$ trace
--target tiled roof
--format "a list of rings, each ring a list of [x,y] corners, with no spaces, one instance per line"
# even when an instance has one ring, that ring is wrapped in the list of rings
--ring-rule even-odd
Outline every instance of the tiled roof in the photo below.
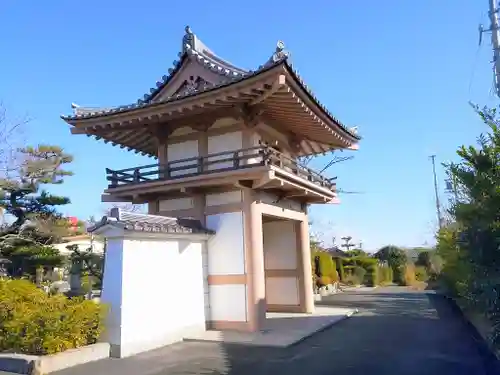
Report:
[[[138,100],[138,104],[151,102],[155,97],[168,83],[183,64],[184,60],[190,57],[196,60],[196,62],[202,65],[207,69],[224,77],[229,81],[235,78],[243,77],[248,75],[249,71],[237,67],[225,60],[219,57],[208,48],[191,30],[189,26],[186,26],[183,41],[182,50],[179,54],[180,60],[173,61],[173,67],[168,70],[169,75],[164,75],[161,80],[156,82],[156,87],[151,88],[149,93],[146,93],[143,98]]]
[[[325,249],[325,252],[327,252],[331,254],[333,256],[344,257],[348,257],[348,254],[336,246],[333,247]]]
[[[163,76],[161,80],[156,83],[156,87],[151,88],[149,93],[145,94],[143,98],[132,104],[113,107],[99,108],[80,107],[73,103],[74,115],[60,116],[65,120],[72,120],[99,117],[138,109],[174,101],[230,85],[259,74],[281,64],[285,64],[291,75],[306,92],[311,100],[325,112],[327,116],[353,138],[360,141],[361,137],[354,128],[349,128],[339,121],[318,99],[313,92],[300,76],[289,60],[290,53],[285,50],[284,42],[278,41],[276,50],[265,64],[260,66],[254,71],[241,69],[222,59],[209,50],[187,25],[186,32],[183,38],[183,49],[179,54],[180,60],[174,62],[174,66],[169,69],[169,74]],[[208,84],[199,89],[171,96],[163,100],[155,102],[154,98],[168,83],[183,64],[184,60],[191,57],[206,68],[211,70],[227,78],[216,84]]]
[[[106,225],[111,225],[129,231],[160,233],[180,233],[203,234],[214,234],[215,232],[204,227],[199,220],[187,218],[179,218],[133,213],[124,211],[119,208],[112,208],[109,216],[104,216],[100,222],[88,229],[89,232],[93,232]]]

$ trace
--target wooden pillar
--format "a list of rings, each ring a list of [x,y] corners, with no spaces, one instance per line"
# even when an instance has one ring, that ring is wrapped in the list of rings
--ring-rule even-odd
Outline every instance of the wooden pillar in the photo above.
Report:
[[[262,223],[262,215],[258,206],[254,199],[253,191],[249,189],[243,190],[245,245],[245,260],[247,279],[247,305],[249,327],[251,331],[259,331],[265,326],[266,312],[265,277]]]
[[[312,273],[309,231],[309,224],[307,218],[297,223],[297,227],[300,240],[297,244],[300,253],[298,258],[299,262],[299,292],[301,312],[308,313],[313,313],[315,308],[314,303]]]
[[[168,138],[171,133],[175,130],[166,123],[157,123],[150,126],[150,131],[151,135],[155,138],[157,147],[157,153],[158,163],[161,170],[159,173],[159,178],[163,178],[166,177],[165,172],[162,168],[166,167],[168,163]]]
[[[158,148],[157,152],[158,154],[158,162],[161,172],[160,170],[159,177],[164,179],[167,175],[165,172],[164,168],[167,167],[168,163],[168,149],[167,138],[157,138]]]

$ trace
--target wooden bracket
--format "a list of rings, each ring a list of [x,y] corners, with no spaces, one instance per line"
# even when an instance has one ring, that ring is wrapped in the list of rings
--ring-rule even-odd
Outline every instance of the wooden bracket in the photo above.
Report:
[[[257,126],[265,109],[260,105],[251,106],[247,105],[243,105],[240,109],[240,117],[244,122],[245,126],[250,129],[251,129]]]
[[[295,133],[290,132],[289,136],[288,137],[289,141],[289,145],[291,149],[293,152],[297,152],[301,151],[300,139],[299,138]]]
[[[159,139],[164,139],[169,137],[176,129],[175,127],[171,126],[170,127],[168,123],[157,123],[153,124],[149,124],[149,131],[152,136]]]
[[[195,122],[189,125],[190,128],[196,131],[203,132],[205,132],[212,126],[213,122],[208,123],[205,121],[201,122]]]
[[[264,101],[265,100],[281,89],[285,85],[286,79],[285,75],[281,74],[273,81],[269,88],[265,90],[263,94],[256,98],[252,100],[248,105],[253,106]]]

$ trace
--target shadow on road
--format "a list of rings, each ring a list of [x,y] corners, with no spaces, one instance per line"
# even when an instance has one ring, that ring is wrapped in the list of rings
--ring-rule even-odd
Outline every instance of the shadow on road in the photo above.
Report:
[[[407,291],[403,288],[389,291],[343,293],[325,298],[319,305],[356,308],[361,312],[296,345],[286,349],[253,347],[215,343],[185,342],[137,356],[120,360],[108,360],[74,368],[63,374],[84,375],[196,375],[200,374],[215,375],[261,375],[274,374],[301,375],[305,374],[318,375],[367,375],[435,375],[472,375],[492,374],[486,370],[485,359],[464,323],[446,300],[431,293]],[[306,319],[316,319],[312,316]]]

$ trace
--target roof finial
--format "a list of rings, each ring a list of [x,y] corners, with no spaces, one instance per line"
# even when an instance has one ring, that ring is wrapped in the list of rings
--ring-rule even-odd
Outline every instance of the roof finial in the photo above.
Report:
[[[287,58],[291,55],[290,54],[289,52],[285,50],[285,45],[283,41],[279,40],[276,45],[276,47],[275,51],[270,60],[271,64]]]
[[[185,34],[183,38],[183,43],[182,48],[183,54],[188,49],[193,49],[195,48],[194,43],[195,45],[195,37],[189,25],[188,24],[185,28]]]

